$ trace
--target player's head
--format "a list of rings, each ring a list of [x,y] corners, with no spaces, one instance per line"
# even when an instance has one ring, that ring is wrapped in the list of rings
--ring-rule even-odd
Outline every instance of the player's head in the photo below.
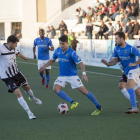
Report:
[[[44,37],[45,33],[44,29],[39,29],[39,33],[40,37]]]
[[[125,34],[122,32],[116,32],[115,35],[115,41],[118,46],[121,46],[125,41]]]
[[[10,50],[15,49],[15,46],[16,48],[18,41],[19,43],[19,40],[16,36],[12,35],[7,38],[7,43],[9,47]]]
[[[66,35],[62,35],[59,39],[59,42],[62,50],[66,50],[68,47],[68,37]]]

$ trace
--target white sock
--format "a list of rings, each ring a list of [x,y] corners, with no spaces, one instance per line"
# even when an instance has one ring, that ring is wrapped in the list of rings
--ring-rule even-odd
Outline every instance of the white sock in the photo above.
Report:
[[[28,114],[31,114],[32,113],[29,108],[26,102],[23,97],[21,97],[17,98],[17,99],[20,104]]]
[[[130,96],[127,90],[125,89],[127,88],[123,88],[121,91],[128,100],[130,100]]]
[[[30,89],[29,91],[25,91],[25,92],[30,98],[34,99],[34,95],[32,90]]]

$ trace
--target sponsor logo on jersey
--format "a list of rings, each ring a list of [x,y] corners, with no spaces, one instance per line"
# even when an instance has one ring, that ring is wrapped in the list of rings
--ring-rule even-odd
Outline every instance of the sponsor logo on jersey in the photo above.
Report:
[[[66,54],[66,58],[68,55],[69,54]]]
[[[123,50],[125,51],[126,54],[127,52],[127,50]]]

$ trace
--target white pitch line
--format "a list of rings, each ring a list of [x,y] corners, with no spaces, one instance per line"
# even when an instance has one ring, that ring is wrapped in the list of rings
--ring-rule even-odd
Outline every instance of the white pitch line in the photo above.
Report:
[[[88,73],[98,74],[101,75],[115,77],[122,77],[120,76],[114,75],[102,73],[95,72],[89,71],[85,71]],[[18,61],[16,62],[28,64],[36,65],[38,64],[27,62]],[[51,67],[58,68],[60,67],[54,66]],[[80,71],[82,70],[77,70]]]

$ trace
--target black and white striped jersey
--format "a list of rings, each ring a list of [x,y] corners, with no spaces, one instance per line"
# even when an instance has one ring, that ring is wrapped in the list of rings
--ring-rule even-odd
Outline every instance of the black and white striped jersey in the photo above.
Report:
[[[9,78],[14,76],[19,72],[20,72],[18,69],[18,67],[16,61],[16,56],[19,52],[16,47],[14,50],[9,50],[6,45],[7,44],[2,44],[4,45],[0,46],[0,75],[1,79],[4,79]]]

